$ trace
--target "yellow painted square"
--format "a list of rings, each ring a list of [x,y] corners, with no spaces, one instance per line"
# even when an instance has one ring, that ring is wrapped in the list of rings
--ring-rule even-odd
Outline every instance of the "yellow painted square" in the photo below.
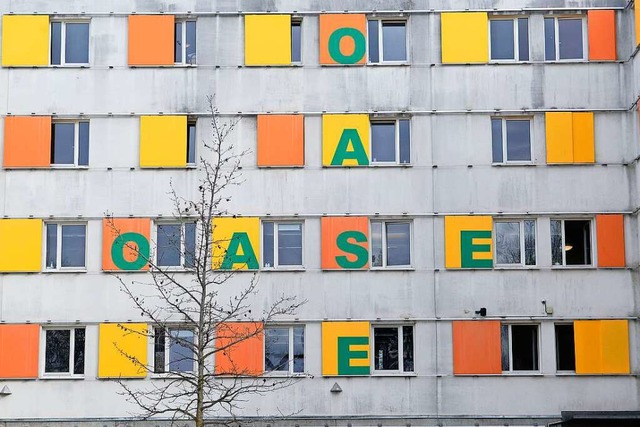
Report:
[[[571,112],[547,112],[545,115],[546,141],[546,155],[547,163],[551,164],[556,163],[571,163],[574,161],[573,152],[573,117]]]
[[[237,218],[229,217],[219,217],[214,219],[212,236],[213,251],[212,268],[216,269],[220,269],[223,263],[227,250],[232,239],[237,232],[246,233],[259,265],[260,261],[260,219],[256,217],[241,217]],[[233,269],[244,270],[248,269],[248,264],[237,265],[233,264]]]
[[[461,243],[461,231],[492,231],[493,224],[493,220],[491,216],[445,216],[445,268],[462,268]],[[475,255],[475,259],[492,259],[493,249],[491,239],[476,239],[476,244],[486,244],[491,246],[490,252],[486,253],[479,253]]]
[[[595,163],[595,148],[594,125],[594,116],[593,112],[580,112],[578,113],[572,113],[573,152],[573,162],[578,163]]]
[[[43,15],[4,15],[2,19],[2,66],[47,66],[49,62],[49,16]]]
[[[576,374],[626,374],[630,373],[629,356],[628,320],[586,320],[574,322],[575,355],[576,359]]]
[[[365,337],[370,338],[370,322],[343,322],[331,321],[329,322],[322,322],[322,375],[327,376],[338,375],[338,337]],[[369,366],[370,354],[367,359],[353,359],[350,366]],[[360,345],[355,345],[352,347],[354,351],[364,351],[369,352],[369,347]]]
[[[265,65],[291,65],[291,15],[245,15],[245,65],[252,65],[256,66]]]
[[[343,133],[347,129],[356,129],[367,157],[370,161],[370,125],[369,116],[365,114],[327,114],[322,116],[322,135],[323,157],[323,166],[331,166],[333,158]],[[353,159],[348,159],[340,166],[358,166],[357,162]]]
[[[150,168],[169,167],[182,168],[186,167],[187,161],[187,116],[163,116],[140,116],[140,166],[143,168]]]
[[[0,219],[0,272],[37,272],[41,270],[42,266],[42,220],[38,219]]]
[[[99,325],[98,374],[98,378],[141,378],[146,376],[147,372],[146,366],[147,362],[148,325],[143,323],[110,323]]]
[[[487,63],[489,59],[489,53],[488,42],[489,38],[488,29],[488,16],[486,12],[450,12],[441,14],[441,33],[442,63]]]

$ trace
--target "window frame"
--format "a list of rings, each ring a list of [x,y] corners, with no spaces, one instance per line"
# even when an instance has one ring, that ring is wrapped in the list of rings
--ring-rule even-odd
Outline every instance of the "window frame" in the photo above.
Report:
[[[417,376],[415,362],[416,350],[415,327],[415,323],[371,323],[370,342],[370,359],[371,371],[370,375],[375,376]],[[397,329],[398,337],[398,369],[394,370],[376,369],[375,344],[375,328],[393,328]],[[405,327],[411,327],[413,337],[412,348],[414,364],[412,371],[404,371],[404,365],[403,349],[404,347],[404,339],[403,328]]]
[[[366,19],[367,24],[366,59],[366,65],[372,66],[389,65],[404,65],[410,63],[409,54],[410,50],[409,23],[409,19],[405,17],[395,17],[367,16]],[[405,33],[405,60],[384,60],[384,50],[383,27],[384,23],[404,23]],[[370,61],[369,43],[370,38],[368,22],[371,21],[377,21],[378,33],[378,38],[377,42],[378,48],[379,58],[378,62],[374,62]]]
[[[69,19],[61,18],[51,18],[49,24],[49,65],[52,67],[88,67],[91,62],[91,24],[91,19],[87,18],[73,18]],[[68,23],[86,24],[88,25],[87,56],[87,63],[70,63],[66,62],[66,35],[67,31],[66,27]],[[55,23],[61,23],[60,38],[60,64],[52,64],[53,43],[52,30],[52,25]]]
[[[285,219],[280,220],[276,219],[265,219],[260,221],[260,238],[261,254],[265,254],[264,223],[274,223],[273,250],[274,265],[269,267],[264,266],[264,258],[261,262],[260,270],[271,271],[296,271],[305,270],[305,220]],[[278,225],[300,225],[301,229],[301,265],[279,265],[278,244]]]
[[[87,272],[87,257],[88,247],[87,243],[88,237],[88,223],[81,221],[64,221],[49,220],[44,221],[43,232],[43,264],[42,271],[46,273],[53,272]],[[69,225],[82,225],[85,227],[84,262],[84,267],[62,267],[62,227]],[[56,266],[52,268],[47,267],[47,225],[57,225],[56,236]]]
[[[534,269],[538,268],[538,232],[539,228],[537,218],[526,218],[518,217],[514,218],[502,217],[494,218],[493,249],[494,262],[494,269]],[[520,250],[521,258],[520,263],[504,264],[498,263],[498,248],[496,223],[515,223],[516,221],[519,225],[520,239]],[[526,250],[525,223],[525,222],[529,221],[533,222],[535,227],[534,236],[534,246],[535,264],[526,264]]]
[[[197,118],[193,118],[187,117],[187,133],[186,156],[186,169],[192,169],[197,167],[198,159],[198,139],[197,122]],[[194,153],[194,157],[192,162],[190,162],[189,155],[190,151],[189,149],[190,147],[189,130],[193,125],[193,142],[194,146],[193,149]]]
[[[580,13],[578,14],[546,15],[543,16],[543,20],[549,18],[554,18],[555,54],[555,59],[551,60],[546,60],[546,46],[544,50],[544,62],[588,62],[588,54],[589,50],[588,39],[588,28],[587,15]],[[582,58],[564,59],[560,59],[560,48],[559,25],[559,20],[567,20],[572,18],[573,20],[580,19],[582,24]],[[547,34],[543,32],[544,38]]]
[[[519,19],[525,19],[529,20],[530,16],[526,15],[515,16],[513,15],[490,15],[488,21],[488,35],[489,63],[526,63],[531,62],[531,45],[530,22],[528,22],[527,29],[528,39],[529,59],[525,60],[520,59],[520,44]],[[491,33],[491,29],[492,21],[513,21],[514,39],[514,59],[493,59],[492,56],[491,44],[492,40]]]
[[[153,263],[157,270],[176,271],[187,271],[195,268],[195,265],[192,267],[185,266],[186,238],[185,224],[194,224],[195,230],[194,265],[197,251],[198,239],[198,233],[197,222],[195,219],[191,220],[182,220],[156,219],[154,222],[153,233],[152,238],[155,244],[155,250],[153,253]],[[170,266],[172,265],[160,265],[158,262],[158,230],[159,226],[170,226],[173,225],[180,225],[180,265]]]
[[[50,163],[50,167],[56,169],[89,169],[88,161],[89,159],[87,156],[87,165],[79,165],[80,155],[80,123],[87,123],[89,126],[88,144],[90,149],[90,130],[91,128],[89,119],[53,119],[51,122],[51,139],[49,143],[51,151],[51,157],[53,157],[54,151],[54,128],[56,124],[74,124],[74,163],[54,163],[52,158]]]
[[[84,364],[83,371],[86,371],[86,352],[87,348],[86,344],[87,330],[86,326],[72,325],[44,325],[41,327],[40,342],[39,360],[40,366],[40,378],[45,379],[85,379],[85,373],[79,374],[74,374],[75,356],[75,329],[84,329],[85,333],[84,360]],[[70,337],[69,341],[70,345],[69,356],[69,372],[46,372],[46,339],[47,331],[56,331],[59,330],[70,330]]]
[[[587,218],[569,217],[551,217],[549,224],[549,236],[551,245],[551,269],[592,269],[597,268],[597,248],[595,224],[595,218],[591,217]],[[569,265],[566,264],[566,250],[565,221],[571,221],[584,221],[590,223],[590,231],[589,235],[590,241],[590,254],[591,264]],[[553,263],[553,248],[551,222],[554,221],[561,221],[561,235],[562,239],[561,243],[562,255],[562,264],[557,265]]]
[[[174,36],[174,66],[181,66],[192,67],[197,66],[197,43],[196,45],[195,62],[191,63],[192,62],[187,61],[187,48],[186,44],[187,36],[187,22],[193,22],[196,27],[196,38],[197,36],[197,19],[193,17],[176,17],[174,23],[174,34],[175,32],[175,24],[181,24],[181,37],[182,41],[181,52],[181,56],[182,60],[179,62],[175,62],[175,45],[176,41]]]
[[[303,63],[303,32],[302,30],[303,16],[292,15],[290,24],[291,42],[291,65],[296,66],[301,66]],[[293,26],[300,26],[300,61],[294,61],[293,59]]]
[[[533,124],[534,116],[491,116],[491,121],[496,120],[501,120],[502,144],[502,161],[500,162],[494,161],[492,151],[492,165],[512,165],[516,166],[521,165],[529,165],[534,164],[534,143]],[[530,160],[508,160],[508,146],[507,123],[509,121],[529,121],[529,146]],[[492,132],[491,139],[493,142],[493,127],[490,132]]]
[[[542,374],[541,341],[541,323],[529,322],[501,322],[500,324],[502,333],[502,326],[508,326],[508,341],[509,349],[508,347],[509,361],[509,370],[502,370],[502,375],[527,376]],[[536,326],[537,350],[537,370],[513,370],[513,350],[512,327],[514,326]],[[501,347],[501,353],[503,350],[501,345]]]
[[[306,372],[307,336],[307,329],[305,324],[285,323],[279,324],[265,324],[263,330],[263,372],[265,376],[282,377],[298,377],[307,376]],[[287,370],[267,370],[266,365],[266,359],[267,355],[266,350],[267,343],[266,332],[267,329],[288,329],[288,355]],[[304,340],[303,341],[303,372],[294,372],[295,349],[294,334],[294,328],[302,328]]]
[[[378,115],[370,117],[369,122],[370,133],[369,140],[370,166],[375,167],[398,167],[396,166],[406,167],[412,165],[411,159],[412,153],[411,146],[412,148],[411,139],[411,117],[390,116],[392,117],[376,116]],[[373,135],[372,128],[375,123],[389,123],[393,122],[394,126],[395,161],[373,161]],[[403,163],[401,161],[401,154],[400,150],[401,146],[400,133],[400,121],[407,120],[408,121],[409,133],[409,162]]]
[[[193,352],[192,369],[189,371],[178,371],[170,370],[171,358],[171,331],[190,331],[193,335],[193,342],[194,348],[197,344],[197,336],[193,328],[191,328],[186,325],[175,324],[164,327],[156,325],[153,326],[153,333],[150,338],[152,351],[151,352],[150,375],[157,377],[167,377],[185,374],[194,373],[196,369],[195,362],[195,351]],[[164,332],[164,366],[162,372],[156,372],[156,362],[155,358],[156,354],[155,341],[158,329]]]
[[[369,270],[414,270],[414,238],[413,219],[381,219],[373,218],[369,220],[369,234],[370,238],[369,247]],[[390,266],[387,265],[387,257],[388,253],[387,248],[387,232],[386,225],[395,223],[409,223],[409,252],[410,262],[408,265]],[[373,266],[373,243],[372,245],[373,236],[372,227],[373,223],[382,223],[383,230],[381,243],[382,249],[382,266]]]
[[[555,357],[555,363],[556,373],[562,375],[575,375],[576,373],[575,366],[576,362],[575,353],[575,327],[573,321],[561,321],[553,323],[554,327],[554,335]],[[557,331],[556,326],[571,326],[574,333],[574,370],[559,370],[559,353],[558,344]]]

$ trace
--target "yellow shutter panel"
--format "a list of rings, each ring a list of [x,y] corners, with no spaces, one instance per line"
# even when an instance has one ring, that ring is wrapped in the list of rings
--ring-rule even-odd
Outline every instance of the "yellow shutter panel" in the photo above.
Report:
[[[579,113],[572,113],[573,146],[573,163],[595,163],[594,130],[594,116],[592,112],[581,112]]]
[[[485,63],[489,61],[488,34],[488,15],[484,12],[464,12],[460,13],[441,13],[441,31],[442,63]]]
[[[629,360],[628,320],[588,320],[574,322],[576,369],[576,374],[626,374],[630,373]]]
[[[546,153],[547,163],[573,163],[573,122],[572,113],[568,112],[548,112],[545,114],[546,134]]]
[[[36,15],[4,15],[2,19],[2,66],[45,66],[49,64],[49,17]]]
[[[144,168],[165,167],[186,167],[187,159],[187,116],[166,116],[140,116],[140,166]]]
[[[99,324],[98,378],[136,378],[145,377],[147,372],[146,366],[147,362],[148,325],[143,323]]]
[[[0,272],[37,272],[41,270],[42,264],[41,256],[42,252],[42,220],[38,219],[0,219]]]
[[[245,65],[291,65],[291,15],[247,15],[245,18]]]

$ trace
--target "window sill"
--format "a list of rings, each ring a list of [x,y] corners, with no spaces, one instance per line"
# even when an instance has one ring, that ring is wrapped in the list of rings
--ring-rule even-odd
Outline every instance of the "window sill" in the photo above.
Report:
[[[288,378],[292,379],[309,378],[310,374],[304,372],[300,373],[290,373],[282,371],[280,372],[268,372],[266,370],[262,376],[266,378]]]
[[[552,265],[550,270],[555,270],[559,271],[566,270],[596,270],[597,268],[596,266],[592,265]]]
[[[490,59],[489,62],[490,65],[532,65],[532,61],[528,60],[524,61],[522,60],[494,60]]]
[[[42,68],[63,69],[86,69],[90,68],[90,64],[58,64],[54,65],[50,65],[41,67]]]
[[[533,167],[537,166],[535,163],[531,162],[505,162],[499,163],[495,162],[491,164],[491,165],[495,167],[523,167],[521,166],[530,167],[534,166]]]
[[[507,372],[503,372],[500,376],[507,377],[544,377],[544,374],[538,371],[509,371]]]
[[[412,64],[408,61],[389,61],[385,62],[373,63],[368,62],[366,67],[391,67],[395,66],[406,67],[411,65]]]
[[[48,374],[44,374],[38,378],[41,380],[84,380],[86,376],[82,375],[58,375]]]
[[[383,371],[374,371],[371,375],[372,377],[385,378],[391,377],[408,378],[413,378],[419,376],[414,372],[397,372],[391,371],[387,372]]]
[[[173,372],[169,372],[161,373],[150,372],[152,373],[149,373],[149,378],[153,380],[156,379],[161,379],[165,380],[170,379],[179,379],[183,378],[179,375],[177,375]],[[195,375],[195,371],[184,371],[183,374],[190,374]]]
[[[46,273],[46,274],[50,273],[54,274],[65,273],[87,273],[87,269],[85,268],[62,268],[58,269],[47,269],[42,271],[42,273]]]
[[[555,60],[545,60],[544,63],[547,64],[578,64],[587,63],[591,62],[587,59],[559,59]]]
[[[50,168],[52,170],[88,170],[90,166],[86,165],[64,165],[52,164]]]
[[[268,273],[275,272],[305,272],[306,270],[304,266],[300,267],[296,267],[288,268],[282,267],[273,268],[271,267],[267,268],[263,268],[259,271],[264,272],[270,272]]]
[[[515,271],[528,270],[535,271],[540,270],[542,269],[538,266],[530,266],[516,265],[512,266],[504,265],[505,266],[502,265],[498,266],[494,266],[494,270],[505,271]]]
[[[415,267],[410,266],[402,267],[404,266],[400,266],[398,267],[370,267],[369,270],[374,272],[381,271],[388,271],[386,272],[392,271],[390,272],[397,271],[415,271]]]
[[[193,272],[196,268],[188,268],[177,266],[161,266],[157,265],[156,268],[153,268],[149,270],[152,272],[157,272],[155,273],[161,272],[182,273],[189,273]]]
[[[413,165],[409,163],[372,163],[368,166],[374,168],[392,168],[394,167],[399,168],[405,168],[412,167]]]

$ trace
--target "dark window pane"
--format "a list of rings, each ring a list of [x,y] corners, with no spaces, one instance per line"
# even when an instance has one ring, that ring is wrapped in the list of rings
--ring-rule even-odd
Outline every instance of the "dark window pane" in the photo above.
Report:
[[[74,331],[74,374],[84,374],[85,336],[85,328],[75,328]]]
[[[374,328],[374,365],[376,370],[399,370],[398,357],[398,328]]]
[[[62,23],[58,22],[51,22],[51,65],[61,65],[61,33]]]
[[[382,235],[382,227],[383,223],[379,222],[372,222],[371,225],[371,259],[372,267],[383,267],[383,258]]]
[[[528,22],[528,18],[518,18],[518,34],[519,56],[518,60],[523,61],[529,61],[529,37]]]
[[[186,64],[196,64],[196,21],[186,21]]]
[[[70,330],[46,330],[45,357],[45,372],[50,373],[70,373]]]
[[[410,120],[399,120],[399,124],[400,154],[400,164],[408,164],[411,162],[410,149]]]
[[[292,54],[292,62],[301,62],[301,22],[293,22],[291,25],[291,32]]]
[[[372,142],[371,152],[373,162],[395,162],[396,158],[395,129],[395,122],[371,122]]]
[[[184,223],[185,243],[185,252],[184,256],[185,260],[185,267],[191,268],[195,266],[196,244],[196,223]]]
[[[154,337],[154,373],[161,373],[165,372],[165,337],[164,330],[160,328],[155,328]]]
[[[288,371],[289,355],[289,328],[265,328],[265,371]]]
[[[174,57],[174,63],[182,63],[182,48],[183,44],[182,37],[182,22],[175,22],[175,34]]]
[[[591,265],[591,240],[590,221],[572,220],[565,220],[564,224],[565,228],[565,251],[566,265]]]
[[[57,232],[58,224],[46,224],[46,268],[57,268]]]
[[[501,359],[502,371],[510,371],[510,357],[509,334],[509,325],[501,325]]]
[[[562,225],[561,221],[557,220],[551,220],[551,235],[552,257],[552,265],[562,265],[563,262],[562,257],[563,252],[562,241]]]
[[[520,233],[520,222],[495,222],[496,236],[496,264],[519,264],[521,260]]]
[[[85,259],[86,225],[62,225],[62,252],[61,267],[85,267]]]
[[[406,48],[406,37],[405,22],[382,22],[383,40],[383,61],[404,61],[407,59]]]
[[[189,123],[187,131],[187,164],[195,164],[196,131],[196,127],[195,123]]]
[[[404,372],[413,372],[414,370],[413,342],[413,326],[403,326],[403,368]]]
[[[559,59],[583,59],[583,48],[582,19],[558,19],[558,26],[559,48]]]
[[[263,222],[263,267],[275,267],[274,262],[274,222]]]
[[[158,225],[157,230],[157,264],[160,266],[180,266],[181,244],[181,226],[178,224],[165,225]]]
[[[294,358],[293,362],[294,366],[293,373],[299,373],[304,372],[304,327],[294,327],[293,330],[293,348]]]
[[[379,20],[368,20],[368,30],[369,52],[369,62],[374,63],[379,63]]]
[[[502,123],[502,119],[491,119],[492,135],[492,155],[494,163],[499,163],[503,162],[503,146]]]
[[[531,161],[530,123],[530,120],[506,120],[507,146],[507,161]]]
[[[575,371],[575,357],[574,334],[574,329],[573,324],[555,324],[556,348],[557,371]]]
[[[79,144],[78,165],[84,166],[88,166],[89,154],[89,122],[79,122]]]
[[[386,226],[387,248],[387,266],[407,266],[411,264],[410,247],[410,223],[387,223]]]
[[[502,60],[515,59],[514,38],[514,21],[510,19],[508,20],[490,20],[491,54],[491,60]]]
[[[544,18],[545,38],[545,60],[552,61],[556,60],[556,52],[555,29],[555,18]]]
[[[511,325],[513,360],[513,371],[538,370],[538,329],[536,325]]]
[[[55,164],[74,165],[74,154],[75,123],[53,123],[52,146],[52,163]]]
[[[171,330],[170,333],[171,338],[170,343],[170,353],[169,370],[173,372],[188,372],[193,371],[194,354],[193,351],[194,335],[192,330]]]
[[[65,27],[65,63],[72,63],[85,64],[89,62],[89,23],[67,23]]]
[[[536,228],[535,221],[524,221],[525,255],[525,265],[536,265]]]
[[[278,224],[278,265],[302,265],[302,224]]]

